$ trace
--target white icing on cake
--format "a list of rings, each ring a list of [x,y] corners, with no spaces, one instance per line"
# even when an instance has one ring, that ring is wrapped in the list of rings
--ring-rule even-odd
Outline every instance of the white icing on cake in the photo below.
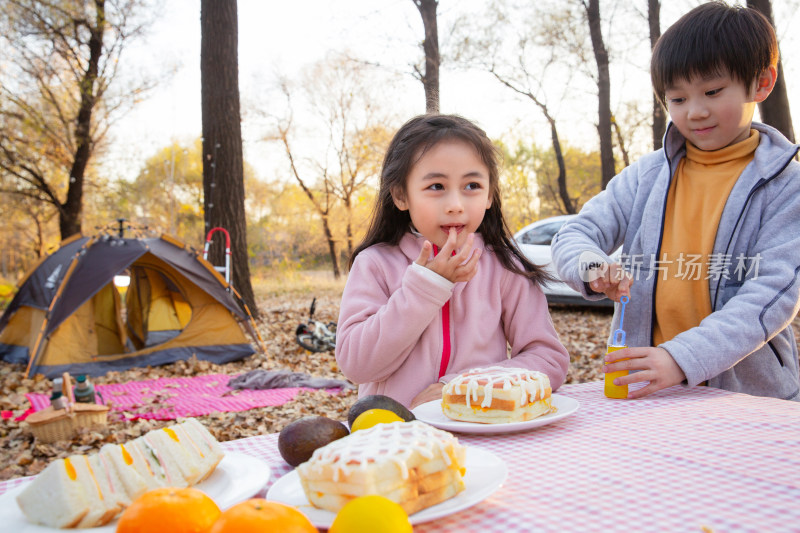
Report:
[[[443,394],[460,395],[465,395],[467,407],[479,400],[478,389],[483,389],[483,400],[480,407],[488,408],[492,405],[493,392],[496,383],[502,383],[502,390],[509,390],[515,386],[519,386],[522,392],[521,406],[533,401],[537,398],[543,399],[547,390],[550,386],[548,376],[541,372],[525,369],[494,366],[472,369],[458,376],[446,384],[443,389]]]
[[[457,439],[451,434],[419,421],[378,424],[367,429],[357,431],[346,437],[335,441],[315,451],[307,464],[311,470],[321,470],[326,464],[336,468],[333,478],[334,482],[338,481],[340,472],[345,475],[358,469],[366,470],[370,463],[394,462],[400,470],[403,480],[408,478],[407,460],[415,451],[427,458],[435,457],[434,449],[438,448],[447,465],[451,463],[451,458],[447,451],[448,447],[459,444]]]

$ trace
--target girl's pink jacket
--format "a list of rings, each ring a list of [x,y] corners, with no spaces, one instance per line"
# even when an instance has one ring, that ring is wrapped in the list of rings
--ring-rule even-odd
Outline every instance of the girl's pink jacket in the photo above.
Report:
[[[355,260],[343,293],[337,331],[336,359],[345,376],[359,385],[359,396],[374,394],[387,395],[408,406],[417,395],[430,384],[448,381],[467,369],[483,366],[497,365],[538,370],[548,375],[554,391],[564,382],[570,358],[554,328],[543,291],[529,280],[505,269],[493,253],[485,249],[482,238],[476,233],[475,247],[483,250],[476,275],[472,280],[453,284],[418,265],[411,266],[419,255],[424,239],[408,232],[397,246],[378,244],[361,252]],[[449,336],[450,356],[444,375],[439,376],[443,351]],[[449,300],[449,314],[443,322],[443,306]],[[510,346],[510,359],[507,355],[507,341]]]

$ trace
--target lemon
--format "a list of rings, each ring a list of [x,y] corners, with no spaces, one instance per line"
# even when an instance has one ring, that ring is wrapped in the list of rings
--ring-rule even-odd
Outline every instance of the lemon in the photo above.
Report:
[[[378,495],[368,495],[355,498],[343,506],[337,514],[327,533],[412,533],[413,529],[407,514],[400,505],[389,499]]]
[[[351,428],[351,432],[369,428],[381,423],[403,422],[403,419],[398,415],[392,411],[381,409],[370,409],[360,414],[355,420]]]

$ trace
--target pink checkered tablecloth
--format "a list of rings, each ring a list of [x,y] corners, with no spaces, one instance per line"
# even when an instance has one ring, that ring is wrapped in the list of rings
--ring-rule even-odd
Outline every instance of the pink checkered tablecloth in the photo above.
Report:
[[[559,421],[521,433],[501,435],[458,435],[464,444],[489,450],[507,463],[509,474],[506,483],[495,494],[471,508],[415,527],[415,532],[588,532],[592,531],[715,532],[747,531],[800,532],[800,403],[751,396],[703,387],[692,388],[674,387],[640,400],[609,400],[602,396],[602,382],[563,386],[557,393],[579,400],[579,411]],[[259,457],[270,464],[273,475],[262,496],[274,481],[291,470],[277,452],[277,433],[222,443],[225,449]],[[0,483],[0,494],[28,480],[19,479]]]

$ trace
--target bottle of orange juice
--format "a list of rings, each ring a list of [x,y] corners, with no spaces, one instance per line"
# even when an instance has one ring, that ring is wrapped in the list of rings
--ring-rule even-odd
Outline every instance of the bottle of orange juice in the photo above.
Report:
[[[609,398],[622,399],[627,398],[628,390],[628,385],[614,385],[613,380],[618,377],[624,376],[628,374],[627,370],[605,373],[604,390],[605,396]],[[626,296],[620,298],[621,307],[619,327],[614,333],[611,344],[607,347],[607,354],[627,347],[625,339],[626,335],[623,327],[625,306],[630,299]]]

